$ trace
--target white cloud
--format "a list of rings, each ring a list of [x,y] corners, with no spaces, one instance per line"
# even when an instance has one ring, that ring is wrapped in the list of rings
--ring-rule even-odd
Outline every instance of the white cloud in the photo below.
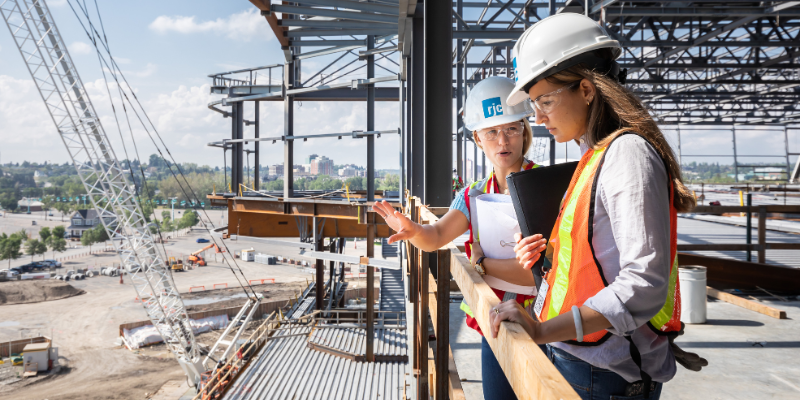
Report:
[[[211,21],[196,21],[196,16],[159,16],[149,25],[150,29],[161,34],[172,32],[184,34],[209,33],[222,34],[229,38],[248,41],[255,37],[268,39],[274,36],[268,28],[267,23],[257,10],[252,9]]]
[[[92,53],[92,47],[88,44],[83,42],[77,41],[69,45],[68,48],[69,52],[72,54],[84,55]]]
[[[119,57],[114,57],[114,61],[115,60],[117,64],[122,64],[122,65],[131,63],[131,60],[127,58]]]
[[[157,71],[157,66],[155,65],[156,64],[148,63],[145,68],[144,70],[138,71],[127,71],[124,73],[140,77],[148,77],[152,75]]]

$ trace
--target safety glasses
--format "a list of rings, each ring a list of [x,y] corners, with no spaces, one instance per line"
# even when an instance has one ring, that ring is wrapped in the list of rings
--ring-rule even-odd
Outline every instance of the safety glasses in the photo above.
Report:
[[[564,86],[554,91],[538,96],[533,102],[536,114],[545,115],[549,114],[561,103],[562,97],[561,93],[565,90],[573,88],[580,84],[580,80]]]
[[[508,138],[515,137],[521,135],[523,131],[523,126],[522,122],[517,122],[512,124],[508,124],[500,127],[493,127],[484,129],[478,131],[478,135],[480,136],[482,140],[489,141],[493,141],[497,140],[500,134],[504,134]]]

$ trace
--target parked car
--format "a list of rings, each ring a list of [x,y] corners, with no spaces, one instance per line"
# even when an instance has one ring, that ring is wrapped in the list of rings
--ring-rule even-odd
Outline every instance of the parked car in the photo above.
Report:
[[[37,222],[34,220],[30,222],[32,222],[32,225],[37,225]]]
[[[204,238],[198,238],[196,241],[196,243],[209,243],[209,240]]]
[[[38,264],[34,263],[30,263],[14,268],[18,268],[24,273],[26,273],[31,272],[40,268]]]
[[[62,267],[62,263],[59,261],[52,259],[47,259],[40,262],[51,266],[56,268],[60,268]]]
[[[16,271],[18,270],[10,269],[2,269],[4,270],[0,270],[0,274],[5,274],[6,277],[10,278],[18,276],[20,274]]]

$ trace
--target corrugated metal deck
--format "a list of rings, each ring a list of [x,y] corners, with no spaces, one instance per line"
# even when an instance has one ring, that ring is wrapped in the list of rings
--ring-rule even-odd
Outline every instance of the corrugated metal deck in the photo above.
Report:
[[[309,342],[322,345],[347,352],[362,355],[366,353],[366,330],[359,328],[341,328],[317,327],[309,338]],[[407,341],[407,337],[405,329],[375,329],[374,334],[374,355],[401,356],[408,354]]]
[[[746,227],[742,227],[718,223],[682,218],[678,218],[678,244],[746,244]],[[800,268],[800,251],[794,250],[766,250],[766,263],[770,264]],[[698,251],[688,253],[714,257],[733,259],[746,261],[746,251]],[[800,235],[767,230],[766,235],[767,242],[784,243],[797,243],[800,239]],[[753,220],[752,242],[757,244],[757,220]],[[752,254],[752,261],[756,261],[756,254],[755,250]]]
[[[401,400],[405,381],[405,375],[409,372],[407,363],[393,362],[380,362],[374,363],[356,362],[322,352],[309,349],[307,345],[307,336],[295,336],[270,340],[257,355],[249,366],[243,371],[223,398],[232,400],[261,399],[378,399]],[[276,335],[309,334],[311,327],[300,327],[295,329],[277,332]],[[407,351],[405,346],[400,346],[384,340],[382,351]],[[345,334],[340,338],[336,338],[341,342],[357,342],[354,337],[349,337]],[[398,343],[404,341],[404,333],[397,338]],[[324,336],[327,332],[319,332]]]

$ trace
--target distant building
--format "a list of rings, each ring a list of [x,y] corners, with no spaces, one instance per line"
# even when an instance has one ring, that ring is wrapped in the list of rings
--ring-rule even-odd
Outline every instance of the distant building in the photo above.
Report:
[[[283,164],[277,164],[269,166],[268,171],[268,175],[273,176],[283,176],[284,174],[284,168]]]
[[[45,172],[36,170],[38,171],[34,171],[34,179],[38,179],[43,178],[48,176]]]
[[[27,211],[28,209],[32,212],[39,211],[43,211],[43,203],[35,198],[22,198],[18,203],[18,208],[23,211]]]
[[[89,230],[94,228],[101,223],[97,211],[93,209],[89,209],[85,210],[78,210],[71,216],[71,225],[66,230],[70,237],[76,238],[80,238],[86,230]],[[106,223],[113,223],[113,217],[106,217]]]
[[[311,154],[311,155],[305,158],[305,164],[310,165],[312,162],[314,160],[320,157],[316,154]]]
[[[334,164],[332,160],[324,156],[312,160],[310,167],[310,171],[312,175],[326,175],[330,176],[333,175],[333,170]]]
[[[339,169],[338,174],[341,177],[346,177],[344,178],[356,176],[357,171],[355,167],[349,166],[345,166],[347,167],[341,168]]]

